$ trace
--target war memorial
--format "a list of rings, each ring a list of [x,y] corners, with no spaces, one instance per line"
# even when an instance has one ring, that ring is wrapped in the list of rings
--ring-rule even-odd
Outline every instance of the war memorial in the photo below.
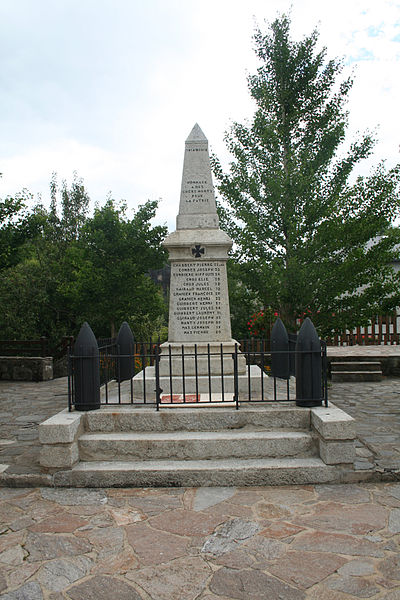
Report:
[[[311,345],[306,355],[317,356],[317,377],[311,375],[313,360],[307,363],[298,349],[301,332],[296,347],[296,379],[290,376],[288,362],[282,373],[282,361],[274,368],[274,358],[285,356],[281,346],[272,354],[273,378],[264,369],[264,353],[255,364],[245,352],[241,352],[231,333],[226,264],[232,242],[219,226],[206,137],[196,123],[186,141],[180,202],[175,231],[165,239],[171,270],[168,340],[160,347],[156,344],[152,360],[142,356],[142,369],[135,375],[132,334],[126,323],[120,329],[120,355],[107,355],[118,367],[115,379],[100,386],[99,355],[96,339],[86,323],[76,341],[73,374],[70,383],[70,407],[39,425],[40,465],[52,476],[52,485],[85,487],[276,485],[294,483],[344,482],[358,480],[353,465],[355,454],[355,426],[353,418],[333,405],[323,401],[321,393],[320,343],[317,338],[317,352],[311,348],[316,334],[310,321],[303,326]],[[280,399],[276,393],[279,386],[287,391],[287,397]]]

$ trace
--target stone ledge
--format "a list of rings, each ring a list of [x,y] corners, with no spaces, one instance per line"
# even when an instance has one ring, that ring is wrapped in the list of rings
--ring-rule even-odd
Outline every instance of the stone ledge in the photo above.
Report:
[[[330,441],[326,441],[320,438],[319,443],[319,450],[321,459],[328,465],[344,464],[353,463],[355,458],[355,446],[353,440]]]
[[[40,462],[41,466],[46,467],[53,468],[72,467],[79,459],[78,442],[74,442],[70,444],[58,445],[43,445],[40,452]]]
[[[325,440],[352,440],[356,437],[355,426],[355,420],[349,415],[342,410],[331,404],[329,407],[317,407],[311,409],[311,424],[321,437]]]
[[[73,412],[68,412],[68,408],[51,417],[39,425],[39,440],[41,444],[51,445],[72,443],[81,432],[83,432],[83,426],[82,419],[83,413]]]

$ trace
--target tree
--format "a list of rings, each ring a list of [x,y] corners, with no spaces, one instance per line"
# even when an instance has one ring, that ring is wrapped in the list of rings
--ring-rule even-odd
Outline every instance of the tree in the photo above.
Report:
[[[166,309],[161,291],[154,285],[147,274],[149,269],[160,267],[166,259],[161,243],[167,232],[164,226],[151,226],[150,221],[155,215],[158,202],[150,201],[139,207],[131,220],[126,217],[126,205],[118,205],[112,200],[108,200],[104,206],[95,210],[93,217],[87,220],[81,232],[79,248],[82,253],[82,262],[77,271],[77,285],[75,289],[75,300],[76,312],[90,322],[97,334],[114,336],[119,325],[125,320],[129,322],[137,340],[152,334],[154,328],[163,324]]]
[[[219,209],[222,225],[234,240],[233,261],[237,263],[243,288],[257,296],[260,304],[276,309],[290,326],[294,326],[298,317],[311,313],[322,335],[364,323],[374,315],[383,314],[400,304],[399,281],[389,266],[397,254],[396,246],[400,240],[399,230],[392,225],[399,212],[400,165],[388,170],[381,162],[370,175],[351,179],[355,166],[371,154],[374,144],[373,135],[366,133],[346,147],[345,135],[348,122],[346,105],[353,82],[351,78],[342,78],[343,63],[338,59],[326,60],[326,49],[317,50],[318,34],[317,29],[298,43],[290,39],[290,18],[283,16],[275,19],[266,35],[259,28],[254,35],[255,50],[261,64],[256,73],[248,78],[248,87],[257,107],[252,120],[246,124],[234,123],[225,140],[233,159],[226,173],[217,158],[213,156],[213,167],[222,199]]]
[[[59,187],[54,173],[50,184],[51,200],[49,211],[40,202],[28,211],[24,195],[0,201],[0,338],[16,339],[48,337],[55,346],[63,335],[76,335],[85,319],[89,321],[97,336],[113,336],[122,321],[127,320],[138,339],[148,337],[164,324],[166,308],[162,295],[146,274],[149,269],[161,266],[165,260],[165,252],[160,245],[167,229],[159,226],[152,227],[150,222],[155,214],[158,202],[148,202],[138,208],[131,219],[127,217],[126,206],[108,200],[102,208],[96,208],[92,216],[88,215],[89,198],[82,180],[75,175],[70,187],[64,180]]]
[[[32,200],[31,195],[25,190],[14,197],[7,196],[4,200],[0,199],[0,272],[4,269],[14,266],[22,259],[22,255],[25,244],[37,235],[40,227],[40,225],[35,215],[28,211],[27,206],[27,202]]]
[[[72,185],[68,189],[67,182],[63,180],[60,187],[57,180],[57,174],[53,172],[50,184],[50,194],[51,198],[50,207],[49,221],[54,230],[53,238],[54,236],[59,243],[65,244],[78,239],[80,231],[85,222],[87,216],[90,198],[85,188],[83,180],[74,171]],[[58,205],[61,204],[61,211]]]

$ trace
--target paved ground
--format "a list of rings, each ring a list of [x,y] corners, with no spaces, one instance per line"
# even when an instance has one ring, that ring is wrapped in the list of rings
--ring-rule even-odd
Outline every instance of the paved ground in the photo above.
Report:
[[[329,390],[330,399],[356,417],[359,437],[357,468],[382,476],[389,482],[356,484],[247,488],[135,489],[96,490],[0,487],[0,598],[7,600],[99,600],[115,598],[120,600],[338,600],[361,598],[400,600],[400,379],[386,379],[381,383],[350,384],[334,383]],[[3,485],[42,484],[38,458],[37,424],[66,406],[66,380],[43,383],[22,383],[0,382],[0,474]]]
[[[337,600],[355,598],[398,600],[400,595],[400,483],[327,485],[237,489],[233,488],[84,490],[80,489],[0,489],[0,516],[2,523],[0,539],[0,591],[2,600],[39,599],[101,600],[105,599],[132,600]]]
[[[400,480],[400,378],[384,378],[382,382],[348,383],[338,383],[330,384],[328,395],[330,400],[356,419],[356,428],[359,440],[356,451],[358,455],[355,464],[356,469],[372,470]]]

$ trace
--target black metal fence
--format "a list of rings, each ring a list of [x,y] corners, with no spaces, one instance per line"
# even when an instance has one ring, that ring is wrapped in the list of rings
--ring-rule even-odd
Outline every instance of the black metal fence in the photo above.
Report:
[[[33,340],[0,340],[0,356],[4,356],[43,357],[52,356],[55,361],[65,356],[72,347],[74,340],[73,336],[63,336],[60,342],[56,344],[51,344],[48,338],[44,337]]]
[[[260,403],[296,401],[299,406],[327,405],[327,367],[326,344],[319,340],[314,346],[306,335],[306,345],[301,345],[301,336],[287,336],[282,339],[272,336],[270,340],[251,340],[238,344],[228,351],[224,344],[180,346],[154,343],[135,343],[129,353],[121,340],[102,340],[99,347],[94,337],[90,345],[84,346],[84,352],[75,350],[69,354],[69,409],[87,410],[99,408],[103,405],[129,405],[152,406],[158,410],[163,407],[182,406],[231,406],[238,409],[241,403],[256,402]],[[98,383],[94,373],[97,369],[99,374]],[[100,389],[99,394],[94,388],[98,385]]]
[[[40,339],[30,340],[0,340],[0,356],[10,356],[45,357],[50,355],[49,346],[49,340],[42,336]]]

